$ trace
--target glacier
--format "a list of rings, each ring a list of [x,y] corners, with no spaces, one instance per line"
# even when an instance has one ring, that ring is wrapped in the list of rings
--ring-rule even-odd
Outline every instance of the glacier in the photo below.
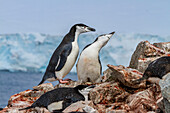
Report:
[[[14,34],[0,34],[0,70],[7,70],[13,72],[19,71],[28,72],[44,72],[47,66],[49,61],[52,54],[63,38],[64,37],[60,35],[54,36],[56,35],[51,35],[39,33],[18,33]],[[132,34],[123,34],[119,33],[121,34],[114,34],[113,36],[107,44],[100,52],[100,58],[102,65],[102,70],[103,72],[107,68],[107,64],[120,65],[128,66],[132,55],[138,43],[141,41],[147,40],[152,43],[161,42],[168,42],[170,38],[170,36],[164,37],[156,35],[144,34],[130,33]],[[81,34],[78,40],[80,51],[81,52],[84,47],[88,44],[92,43],[96,38],[100,34]],[[71,72],[76,72],[76,65],[74,65],[73,70],[72,68]]]

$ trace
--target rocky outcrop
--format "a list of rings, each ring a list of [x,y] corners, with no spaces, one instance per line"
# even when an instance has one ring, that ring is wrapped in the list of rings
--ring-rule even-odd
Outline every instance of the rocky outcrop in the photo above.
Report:
[[[136,112],[143,113],[147,112],[152,111],[156,112],[158,110],[159,106],[158,107],[157,102],[161,97],[160,87],[158,85],[154,84],[152,86],[147,89],[140,92],[138,92],[129,96],[127,99],[127,103],[130,109],[130,111]]]
[[[147,41],[143,41],[139,43],[131,58],[130,64],[129,67],[131,67],[131,68],[139,70],[140,72],[144,72],[146,69],[148,65],[148,64],[157,59],[161,57],[162,56],[170,56],[170,42],[157,43],[151,44]]]
[[[103,77],[105,81],[109,81],[101,84],[97,86],[92,90],[90,92],[90,98],[93,103],[91,106],[96,109],[101,113],[106,112],[123,112],[127,113],[128,112],[137,113],[137,112],[141,113],[154,112],[159,111],[159,106],[157,105],[157,101],[162,97],[161,95],[161,91],[159,85],[155,84],[151,84],[147,86],[145,82],[135,87],[132,81],[131,83],[131,79],[134,80],[139,78],[142,77],[142,73],[141,73],[134,69],[128,68],[126,68],[122,66],[116,66],[108,65],[108,66],[110,70],[109,71],[107,70],[104,75],[106,77]],[[109,72],[108,74],[106,73]],[[107,79],[108,76],[108,80]]]
[[[107,104],[105,103],[111,104],[115,102],[119,102],[124,101],[122,100],[130,94],[124,91],[124,90],[119,87],[118,83],[113,83],[105,82],[107,83],[103,83],[99,85],[91,91],[89,95],[90,95],[90,99],[92,100],[94,104]]]
[[[170,52],[170,42],[164,43],[156,43],[152,45],[147,41],[141,41],[138,45],[133,55],[130,63],[130,67],[125,67],[121,65],[117,66],[112,65],[108,64],[108,70],[104,71],[104,75],[102,78],[102,83],[98,84],[94,84],[96,87],[91,90],[89,94],[89,100],[84,101],[80,101],[72,104],[62,112],[77,112],[100,113],[159,113],[164,112],[169,113],[170,92],[169,87],[170,79],[170,75],[166,76],[161,80],[157,82],[146,82],[145,80],[138,84],[134,84],[133,81],[143,77],[143,73],[146,68],[150,62],[162,56],[168,56]],[[37,113],[35,112],[49,113],[48,109],[43,108],[39,109],[33,109],[21,111],[17,109],[29,106],[44,93],[51,90],[55,88],[64,87],[74,87],[82,83],[75,81],[70,81],[66,84],[59,84],[54,87],[49,83],[38,86],[33,87],[33,90],[27,90],[14,95],[9,99],[8,106],[4,108],[2,112],[9,112],[30,113],[28,112]],[[88,82],[84,84],[91,85],[93,83]]]
[[[109,69],[111,69],[112,70],[110,76],[107,74],[103,75],[109,77],[107,81],[112,81],[110,80],[118,81],[124,85],[125,86],[133,88],[138,88],[147,87],[144,85],[146,85],[145,81],[143,81],[139,84],[134,84],[132,81],[136,80],[140,78],[142,78],[143,73],[139,72],[138,70],[127,67],[121,66],[122,65],[116,66],[112,65],[108,65]]]
[[[170,54],[170,42],[163,42],[161,43],[154,43],[153,45],[159,48],[160,48],[165,51],[169,54]]]

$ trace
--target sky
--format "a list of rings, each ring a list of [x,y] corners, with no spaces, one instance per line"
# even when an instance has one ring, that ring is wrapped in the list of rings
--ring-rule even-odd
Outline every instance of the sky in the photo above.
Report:
[[[55,35],[63,35],[67,33],[73,24],[82,23],[95,28],[97,33],[108,33],[114,31],[118,33],[136,33],[151,34],[165,36],[170,36],[170,1],[166,0],[0,0],[0,34],[21,33],[28,33],[35,32],[48,34]]]

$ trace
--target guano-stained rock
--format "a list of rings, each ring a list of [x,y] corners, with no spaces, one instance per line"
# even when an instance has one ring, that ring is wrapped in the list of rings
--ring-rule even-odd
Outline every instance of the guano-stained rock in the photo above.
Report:
[[[122,89],[120,89],[117,83],[112,83],[114,84],[108,83],[103,83],[97,86],[93,89],[90,91],[89,95],[91,100],[96,104],[103,104],[114,103],[115,101],[119,101],[119,100],[115,98],[120,95],[124,92]]]
[[[129,67],[132,68],[139,70],[140,72],[144,72],[148,65],[148,64],[157,59],[161,57],[162,56],[169,56],[169,48],[170,42],[162,43],[156,43],[153,45],[151,44],[147,41],[143,41],[139,43],[131,58],[131,59]]]
[[[158,85],[154,84],[152,84],[154,85],[146,90],[139,92],[136,93],[132,95],[130,95],[127,99],[128,106],[131,108],[129,109],[135,112],[141,112],[156,111],[158,109],[158,105],[156,104],[157,100],[159,100],[161,98],[161,94],[160,87]]]
[[[146,85],[145,81],[143,81],[139,84],[134,84],[133,81],[139,79],[140,77],[141,79],[143,74],[137,70],[135,69],[130,68],[126,68],[122,66],[118,66],[108,65],[108,66],[112,71],[112,73],[110,77],[113,79],[114,77],[114,79],[119,81],[120,82],[125,86],[133,88],[142,88],[146,87]]]

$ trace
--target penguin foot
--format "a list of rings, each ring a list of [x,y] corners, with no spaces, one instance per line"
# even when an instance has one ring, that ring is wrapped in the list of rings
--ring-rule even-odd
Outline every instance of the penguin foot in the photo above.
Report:
[[[63,79],[65,80],[60,79],[59,82],[59,83],[64,84],[70,82],[68,81],[72,79]]]
[[[71,79],[67,78],[68,79],[64,79],[64,81],[71,81]]]

